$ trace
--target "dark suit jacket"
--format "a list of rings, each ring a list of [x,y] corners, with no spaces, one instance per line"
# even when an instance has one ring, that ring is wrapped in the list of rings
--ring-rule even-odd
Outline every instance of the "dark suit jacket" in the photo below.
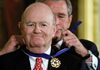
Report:
[[[97,48],[96,44],[88,40],[82,39],[80,39],[80,41],[84,46],[86,49],[91,50],[93,54],[97,57],[99,56],[99,52]]]
[[[93,54],[97,57],[98,61],[98,65],[97,70],[100,70],[100,63],[99,52],[96,45],[92,42],[87,40],[81,39],[80,40],[81,42],[85,47],[86,48],[89,50],[91,50]],[[83,66],[82,67],[86,66],[86,64]],[[83,68],[83,70],[84,70],[84,69]],[[88,70],[89,70],[89,69],[88,68]]]
[[[6,54],[2,56],[0,56],[0,70],[31,70],[29,61],[29,57],[20,49],[16,51],[11,53]],[[64,53],[61,55],[57,57],[61,62],[61,66],[59,68],[55,68],[51,67],[50,63],[49,61],[48,70],[80,70],[81,68],[81,66],[83,61],[81,59],[70,53],[72,51],[70,50],[68,51],[65,53]],[[51,54],[52,55],[54,55],[58,50],[54,47],[52,47]]]

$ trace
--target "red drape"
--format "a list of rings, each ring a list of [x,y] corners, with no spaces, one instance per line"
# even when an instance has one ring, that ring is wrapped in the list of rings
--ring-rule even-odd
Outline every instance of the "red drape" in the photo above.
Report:
[[[10,0],[5,0],[4,3],[4,20],[7,30],[8,37],[11,35],[16,33],[17,31],[17,24],[20,18],[21,14],[22,13],[24,8],[24,4],[23,0],[12,0],[8,1]]]

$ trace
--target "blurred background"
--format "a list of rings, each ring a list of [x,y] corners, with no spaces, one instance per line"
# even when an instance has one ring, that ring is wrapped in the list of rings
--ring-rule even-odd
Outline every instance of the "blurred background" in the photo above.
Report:
[[[73,7],[73,19],[72,23],[74,23],[78,21],[78,20],[82,21],[82,23],[79,27],[76,33],[76,35],[80,38],[89,40],[93,42],[95,42],[98,47],[99,52],[100,50],[100,36],[99,38],[100,32],[100,11],[99,6],[100,8],[100,4],[99,0],[71,0]],[[20,19],[22,13],[27,6],[32,3],[36,1],[34,0],[0,0],[0,49],[3,48],[4,45],[12,34],[18,34],[20,33],[18,28],[17,26],[17,22],[21,20]]]

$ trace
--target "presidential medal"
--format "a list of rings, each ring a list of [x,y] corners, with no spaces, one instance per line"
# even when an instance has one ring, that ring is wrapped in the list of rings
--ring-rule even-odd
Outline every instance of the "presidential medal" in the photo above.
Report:
[[[51,66],[55,68],[59,68],[61,64],[61,61],[57,58],[52,58],[50,62],[51,62]]]

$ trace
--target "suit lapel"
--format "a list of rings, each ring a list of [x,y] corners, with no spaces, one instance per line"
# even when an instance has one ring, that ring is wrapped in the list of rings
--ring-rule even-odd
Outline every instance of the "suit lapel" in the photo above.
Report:
[[[25,53],[21,51],[21,53],[19,52],[20,55],[18,59],[19,60],[21,61],[18,61],[18,64],[16,64],[16,70],[31,70],[30,65],[29,58]],[[16,57],[16,59],[17,59],[17,58]],[[19,62],[20,62],[20,63],[19,64]]]

